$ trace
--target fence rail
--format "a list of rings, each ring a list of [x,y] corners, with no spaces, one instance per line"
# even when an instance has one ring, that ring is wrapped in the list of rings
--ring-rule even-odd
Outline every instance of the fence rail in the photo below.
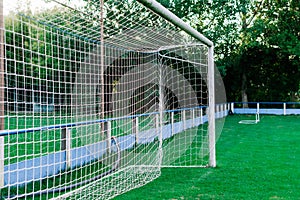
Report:
[[[145,144],[153,141],[159,132],[158,127],[162,132],[163,139],[167,139],[181,132],[208,122],[207,109],[204,105],[199,107],[171,110],[167,110],[163,113],[169,114],[170,118],[168,122],[163,121],[162,125],[160,120],[156,120],[153,128],[146,130],[139,130],[139,118],[150,115],[159,117],[159,112],[155,112],[115,118],[111,118],[80,122],[37,127],[27,129],[7,130],[0,131],[0,182],[0,186],[13,185],[17,186],[20,183],[35,180],[39,180],[45,177],[53,175],[70,167],[73,168],[92,161],[93,159],[100,158],[104,153],[106,148],[107,142],[103,141],[98,142],[84,146],[72,148],[70,130],[77,127],[103,123],[107,123],[107,132],[110,132],[112,121],[128,119],[132,119],[132,133],[127,135],[117,137],[116,139],[120,145],[121,151],[127,150],[134,147],[135,144]],[[56,130],[60,130],[61,136],[61,150],[47,155],[30,159],[7,165],[4,164],[4,155],[5,137],[11,135],[15,135],[39,131]],[[231,110],[234,114],[255,114],[258,112],[261,114],[288,115],[300,115],[300,102],[233,102],[225,104],[217,104],[215,110],[215,118],[221,118],[226,117]],[[181,113],[181,117],[180,121],[175,121],[174,113]],[[243,108],[243,104],[247,104],[249,108]],[[91,149],[97,153],[90,155]],[[188,118],[186,112],[192,112]],[[144,137],[150,134],[154,137]],[[32,170],[39,167],[42,170]],[[294,106],[298,108],[291,108]]]
[[[144,144],[153,142],[158,135],[160,130],[162,131],[162,138],[165,140],[181,132],[208,122],[207,110],[207,106],[201,106],[199,107],[178,109],[174,110],[167,110],[163,113],[170,114],[170,120],[161,124],[160,120],[155,120],[155,125],[151,129],[140,131],[138,127],[140,117],[152,115],[157,117],[158,119],[160,112],[155,112],[115,118],[111,118],[80,122],[47,126],[16,130],[5,130],[0,132],[0,139],[4,140],[5,136],[22,134],[31,132],[52,130],[55,129],[60,130],[61,136],[61,150],[43,156],[30,159],[7,165],[4,162],[5,158],[1,159],[0,156],[0,179],[4,188],[6,185],[15,186],[23,185],[26,182],[34,181],[43,179],[45,177],[49,177],[69,168],[76,168],[99,158],[105,153],[108,146],[107,141],[102,141],[80,147],[72,148],[70,130],[77,127],[103,123],[107,123],[106,131],[110,133],[111,131],[111,122],[117,120],[128,119],[132,119],[132,133],[128,135],[120,136],[116,138],[120,146],[121,151],[127,150],[132,148],[137,144]],[[220,104],[216,106],[216,118],[224,118],[228,113],[230,104]],[[175,121],[174,113],[179,113],[181,113],[181,117],[180,121]],[[4,145],[1,145],[0,153],[5,151]],[[186,112],[192,112],[188,118]],[[91,155],[91,151],[96,153]],[[41,170],[33,170],[37,168]]]
[[[256,114],[257,112],[261,114],[285,115],[299,115],[300,113],[300,102],[234,102],[230,103],[230,109],[233,113],[238,114]]]

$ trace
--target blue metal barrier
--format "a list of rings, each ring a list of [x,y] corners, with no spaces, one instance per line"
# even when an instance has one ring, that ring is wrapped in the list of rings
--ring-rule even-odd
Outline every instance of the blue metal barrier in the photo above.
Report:
[[[62,151],[51,153],[47,155],[22,161],[4,166],[4,185],[17,186],[23,185],[25,183],[40,180],[46,177],[49,177],[59,173],[67,169],[68,167],[75,168],[98,159],[102,157],[106,151],[107,147],[106,141],[101,141],[95,143],[70,149],[70,166],[67,166],[66,161],[67,160],[66,151]],[[153,113],[143,114],[131,116],[127,116],[118,118],[112,118],[89,121],[55,125],[17,130],[5,130],[0,132],[0,136],[22,134],[32,132],[58,129],[59,130],[68,129],[76,127],[104,123],[110,121],[125,119],[131,119],[144,116],[155,115],[159,115],[158,111]],[[161,127],[163,139],[168,139],[174,135],[207,122],[209,118],[205,115],[182,121],[162,125]],[[128,150],[134,147],[137,142],[135,133],[124,136],[120,136],[116,138],[120,147],[120,151]],[[139,139],[138,144],[145,144],[153,142],[158,136],[158,132],[156,128],[152,128],[150,129],[139,132]],[[194,109],[206,109],[206,107],[195,107],[197,108],[182,109],[165,111],[165,113],[178,112],[182,112]],[[225,110],[215,114],[221,118],[225,116],[229,113]]]

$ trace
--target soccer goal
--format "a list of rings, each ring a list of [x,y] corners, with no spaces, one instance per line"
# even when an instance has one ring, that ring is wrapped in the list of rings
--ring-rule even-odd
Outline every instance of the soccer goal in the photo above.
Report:
[[[132,189],[142,186],[160,176],[162,167],[216,167],[215,144],[217,138],[216,129],[218,122],[215,117],[215,75],[213,59],[213,43],[154,0],[142,0],[72,1],[54,0],[40,1],[40,5],[26,5],[19,1],[17,5],[1,0],[0,39],[0,166],[0,199],[108,199]]]
[[[240,124],[258,124],[256,123],[260,122],[260,106],[258,102],[256,105],[256,108],[255,119],[251,119],[243,120],[239,121]],[[232,105],[232,110],[233,108],[233,103]]]
[[[260,122],[259,112],[255,114],[255,119],[247,120],[242,120],[238,122],[241,124],[258,124],[256,123]]]

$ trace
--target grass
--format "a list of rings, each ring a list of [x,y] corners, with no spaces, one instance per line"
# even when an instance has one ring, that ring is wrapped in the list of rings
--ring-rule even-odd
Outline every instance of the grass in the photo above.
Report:
[[[154,181],[140,188],[133,190],[115,198],[116,200],[135,199],[168,199],[172,200],[181,199],[287,199],[300,199],[300,129],[300,116],[261,116],[261,122],[254,125],[246,125],[237,123],[243,119],[252,119],[254,116],[237,115],[228,117],[227,118],[222,134],[217,144],[217,168],[166,168],[162,169],[162,175]]]
[[[115,198],[116,200],[131,199],[168,199],[172,200],[181,199],[300,199],[300,170],[299,166],[300,160],[300,116],[261,116],[261,122],[253,125],[238,124],[239,121],[245,119],[254,119],[254,116],[238,115],[227,117],[223,131],[217,145],[217,168],[166,168],[162,169],[162,174],[159,178],[143,187],[133,190]],[[36,183],[35,188],[40,188],[42,183]],[[69,173],[66,173],[66,178],[62,178],[68,182]],[[51,180],[45,180],[48,184],[52,184]],[[39,136],[35,136],[37,141],[40,141]],[[63,177],[61,177],[52,182],[59,180]],[[188,156],[191,153],[186,152]],[[35,150],[39,149],[35,146]]]

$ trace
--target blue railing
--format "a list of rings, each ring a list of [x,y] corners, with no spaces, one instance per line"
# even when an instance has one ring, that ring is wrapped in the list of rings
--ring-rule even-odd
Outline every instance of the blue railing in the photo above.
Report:
[[[62,149],[61,151],[50,153],[46,155],[10,164],[4,166],[4,185],[17,186],[23,185],[24,183],[43,179],[45,177],[49,177],[54,175],[69,168],[75,168],[91,162],[94,160],[101,158],[107,149],[107,142],[106,140],[83,146],[68,149]],[[169,122],[158,125],[162,132],[162,138],[167,139],[190,128],[198,126],[207,122],[208,118],[206,115],[202,114],[193,118],[187,119],[184,118],[186,111],[191,111],[193,114],[195,110],[200,110],[201,112],[208,107],[203,106],[197,107],[163,111],[166,113],[171,113],[182,112],[182,116],[181,121],[177,122],[173,119]],[[113,118],[95,120],[46,126],[42,127],[36,127],[27,129],[13,130],[5,130],[0,132],[0,136],[4,136],[28,133],[38,131],[45,131],[58,129],[62,131],[65,131],[75,127],[104,123],[110,123],[113,121],[127,119],[135,119],[146,116],[158,116],[160,112],[153,112],[151,113],[139,114],[135,115]],[[145,144],[153,142],[157,138],[159,133],[156,126],[147,130],[144,130],[137,133],[134,132],[130,134],[116,137],[116,140],[120,147],[121,151],[132,149],[137,144]],[[223,110],[219,110],[215,115],[219,118],[226,116],[228,112],[227,113],[228,104],[223,106]],[[65,141],[72,140],[65,138]],[[69,141],[69,146],[71,142]]]
[[[91,120],[87,121],[70,123],[65,124],[61,124],[46,126],[29,128],[25,129],[8,130],[4,130],[0,131],[0,136],[4,136],[11,135],[29,133],[37,131],[45,131],[55,129],[59,129],[70,128],[74,127],[81,126],[96,124],[103,123],[111,121],[115,121],[127,119],[131,119],[141,117],[145,117],[153,115],[157,115],[161,113],[159,112],[152,112],[150,113],[145,113],[133,115],[119,117],[102,119]],[[169,110],[165,110],[163,113],[181,112],[184,111],[199,109],[206,109],[206,106],[198,106],[198,107]]]
[[[4,166],[4,185],[21,185],[27,182],[41,179],[45,177],[54,175],[68,168],[69,167],[74,168],[83,164],[88,163],[96,159],[101,158],[107,148],[107,141],[101,141],[93,144],[69,149],[69,152],[65,149],[42,156],[10,164]],[[287,108],[287,105],[295,105],[299,106],[300,102],[235,102],[233,103],[216,105],[216,118],[221,118],[227,115],[227,114],[230,109],[237,114],[256,114],[258,110],[260,114],[272,114],[279,115],[300,114],[300,108]],[[0,131],[0,136],[2,137],[12,135],[28,133],[38,131],[59,130],[64,131],[76,127],[104,123],[108,123],[119,120],[128,119],[135,119],[141,117],[153,115],[159,115],[159,112],[154,112],[150,113],[147,113],[121,117],[103,119],[79,122],[30,128],[26,129],[8,130]],[[208,120],[207,116],[203,114],[202,116],[195,116],[191,119],[182,119],[178,123],[171,119],[171,122],[163,123],[160,127],[163,133],[163,139],[167,139],[187,129],[198,126],[207,122]],[[152,127],[147,130],[144,130],[137,133],[131,133],[127,135],[116,137],[122,151],[133,148],[137,144],[143,144],[153,142],[158,135],[156,127]],[[200,110],[208,108],[204,106],[164,111],[164,113],[173,113]],[[247,104],[252,106],[252,108],[241,108],[242,104]],[[280,107],[282,108],[272,108],[272,104]],[[69,154],[69,160],[72,161],[68,164],[67,154]],[[268,105],[268,108],[264,108],[264,105]],[[239,108],[235,106],[239,104]],[[136,139],[138,135],[139,140]],[[5,144],[2,148],[4,149]]]

